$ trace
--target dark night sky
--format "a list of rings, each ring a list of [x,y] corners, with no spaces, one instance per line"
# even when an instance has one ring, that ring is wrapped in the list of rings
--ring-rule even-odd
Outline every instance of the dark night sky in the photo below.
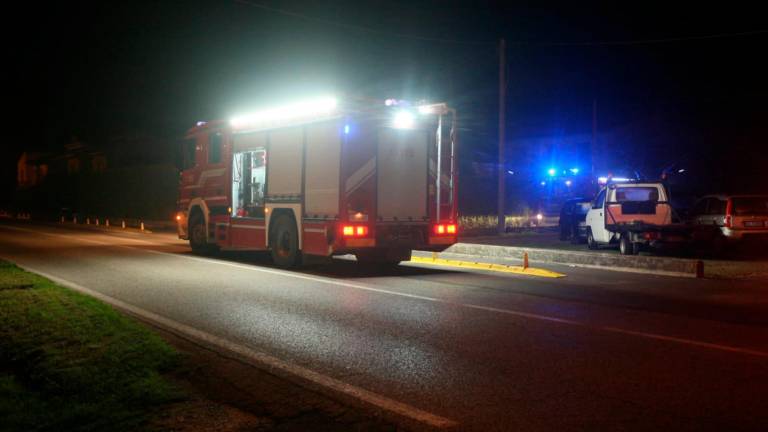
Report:
[[[593,44],[725,34],[765,30],[764,15],[746,5],[712,8],[705,7],[629,6],[620,2],[610,9],[580,5],[531,7],[483,2],[394,0],[323,2],[254,0],[253,4],[234,1],[35,4],[14,14],[24,31],[4,29],[12,60],[6,64],[6,85],[12,95],[14,138],[3,147],[3,190],[13,186],[16,156],[24,149],[55,148],[73,134],[94,145],[117,133],[142,131],[156,136],[178,136],[196,120],[227,117],[259,102],[334,91],[378,97],[446,99],[458,106],[467,121],[464,142],[492,156],[496,139],[497,75],[497,39],[503,35],[509,42],[509,133],[559,131],[590,132],[592,99],[598,99],[600,126],[608,128],[656,117],[666,120],[669,134],[680,140],[680,154],[694,155],[698,161],[719,161],[724,150],[741,156],[727,158],[728,164],[745,166],[737,175],[764,183],[768,135],[767,34],[639,44]],[[451,39],[459,43],[426,39]]]

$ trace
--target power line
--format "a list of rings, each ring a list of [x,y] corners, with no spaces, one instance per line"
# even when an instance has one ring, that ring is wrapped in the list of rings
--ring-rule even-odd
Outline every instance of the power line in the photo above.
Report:
[[[235,0],[235,2],[274,13],[316,23],[372,34],[429,42],[469,45],[479,45],[488,46],[497,44],[498,40],[466,40],[428,37],[410,34],[385,31],[363,26],[339,22],[311,16],[288,10],[273,7],[247,0]],[[508,41],[507,45],[524,46],[549,46],[553,47],[562,46],[610,46],[633,45],[646,45],[734,38],[763,35],[768,33],[768,29],[728,33],[722,33],[703,35],[625,40],[591,41],[563,41],[543,42],[521,41]]]
[[[657,44],[666,43],[683,42],[705,40],[733,38],[759,35],[764,34],[768,34],[768,29],[764,30],[759,30],[730,33],[724,33],[705,35],[676,37],[649,39],[627,40],[605,41],[596,41],[592,42],[588,41],[578,42],[549,42],[537,43],[534,45],[545,46],[602,46],[635,45]]]

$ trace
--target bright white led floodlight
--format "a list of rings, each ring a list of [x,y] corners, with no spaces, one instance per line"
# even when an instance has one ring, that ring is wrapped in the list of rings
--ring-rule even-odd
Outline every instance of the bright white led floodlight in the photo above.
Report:
[[[259,111],[241,116],[235,117],[230,120],[230,124],[235,128],[254,127],[267,127],[271,124],[294,120],[309,118],[326,116],[331,114],[336,108],[338,103],[336,98],[332,97],[326,97],[317,99],[309,100],[270,109]]]
[[[407,111],[398,111],[395,115],[393,123],[393,127],[400,129],[408,129],[413,127],[414,123],[414,118],[413,114]]]

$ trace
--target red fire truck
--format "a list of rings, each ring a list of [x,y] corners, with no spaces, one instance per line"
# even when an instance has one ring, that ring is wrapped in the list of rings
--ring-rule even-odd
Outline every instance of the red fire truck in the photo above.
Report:
[[[392,100],[377,102],[326,97],[263,110],[226,121],[200,122],[188,131],[183,145],[177,220],[179,238],[188,239],[194,252],[203,253],[219,250],[269,250],[276,265],[286,268],[302,264],[304,258],[354,254],[360,262],[386,264],[409,260],[413,250],[441,251],[456,242],[457,232],[456,113],[446,103],[414,104]]]

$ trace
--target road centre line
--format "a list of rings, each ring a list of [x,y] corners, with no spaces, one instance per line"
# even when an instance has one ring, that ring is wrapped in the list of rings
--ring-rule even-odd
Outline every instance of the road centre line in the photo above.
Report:
[[[570,325],[596,331],[620,334],[642,338],[691,346],[695,347],[766,358],[768,358],[768,352],[677,337],[631,330],[610,326],[593,325],[569,319],[505,309],[466,303],[459,303],[427,296],[405,293],[322,277],[305,275],[293,272],[234,263],[214,259],[143,249],[139,249],[146,252],[188,259],[208,263],[214,263],[241,269],[290,277],[331,285],[342,286],[350,288],[415,299],[471,309],[548,322]],[[136,246],[116,245],[100,241],[73,237],[77,240],[120,248],[137,249]],[[72,235],[56,234],[38,231],[17,227],[7,227],[51,236],[73,239]],[[136,239],[138,242],[155,245],[155,243]]]

